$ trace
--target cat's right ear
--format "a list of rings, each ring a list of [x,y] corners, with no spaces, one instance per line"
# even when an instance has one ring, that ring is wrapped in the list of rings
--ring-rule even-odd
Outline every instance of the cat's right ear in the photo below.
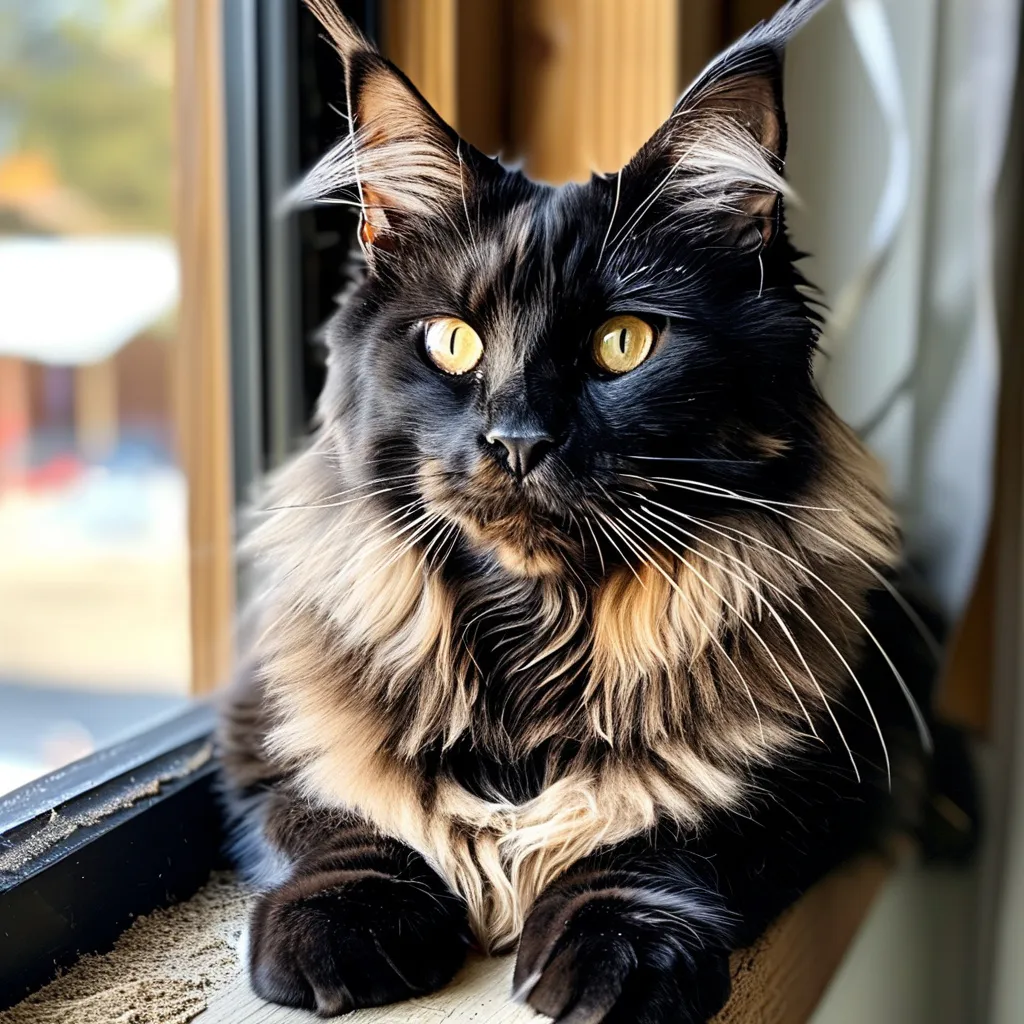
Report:
[[[339,11],[334,0],[305,0],[307,6],[323,25],[343,63],[348,111],[346,135],[322,158],[288,196],[287,205],[296,206],[318,201],[347,201],[361,206],[360,240],[369,254],[375,246],[386,246],[407,217],[442,217],[465,193],[469,171],[462,156],[468,148],[419,93],[402,72],[384,58]]]

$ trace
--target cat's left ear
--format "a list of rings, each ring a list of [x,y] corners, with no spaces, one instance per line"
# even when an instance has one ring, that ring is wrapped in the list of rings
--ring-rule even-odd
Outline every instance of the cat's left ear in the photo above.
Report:
[[[306,0],[306,4],[324,27],[343,62],[348,109],[347,130],[340,142],[316,164],[288,197],[288,205],[299,205],[320,200],[341,199],[361,205],[360,237],[365,249],[388,244],[407,217],[442,217],[465,193],[469,171],[464,158],[470,150],[398,69],[384,58],[339,11],[334,0]]]
[[[701,229],[743,250],[764,248],[774,239],[783,198],[791,193],[783,175],[786,151],[787,131],[782,92],[783,54],[790,37],[828,0],[791,0],[770,20],[760,23],[710,64],[685,93],[666,122],[623,170],[623,175],[665,173],[658,197],[691,215]]]

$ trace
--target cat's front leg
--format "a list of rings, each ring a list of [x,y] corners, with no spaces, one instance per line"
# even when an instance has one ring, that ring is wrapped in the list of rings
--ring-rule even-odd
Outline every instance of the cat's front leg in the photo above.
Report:
[[[536,1010],[567,1024],[695,1024],[706,1021],[725,1004],[730,988],[729,955],[735,943],[737,918],[717,889],[709,862],[686,857],[680,850],[649,849],[641,852],[633,843],[580,863],[546,889],[528,915],[521,941],[514,976],[514,992]]]
[[[396,1002],[440,988],[450,980],[464,960],[468,936],[465,907],[417,852],[357,821],[341,827],[296,861],[286,881],[259,897],[250,921],[249,964],[254,991],[269,1001],[316,1010],[322,1016],[335,1016],[357,1008]]]

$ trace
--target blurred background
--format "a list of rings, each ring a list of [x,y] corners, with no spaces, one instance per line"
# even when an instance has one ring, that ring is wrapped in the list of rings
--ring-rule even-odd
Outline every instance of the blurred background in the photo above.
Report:
[[[159,0],[41,0],[28,3],[2,0],[0,15],[0,791],[83,754],[186,697],[190,679],[186,486],[177,455],[174,360],[179,290],[178,252],[174,235],[174,43],[170,5]]]
[[[0,0],[0,793],[142,729],[211,690],[230,673],[234,608],[246,582],[236,576],[231,554],[236,510],[254,480],[285,457],[303,433],[323,372],[314,333],[334,307],[354,226],[345,208],[327,205],[281,220],[273,210],[284,189],[343,133],[344,89],[336,59],[298,0]],[[787,65],[792,231],[832,309],[818,366],[821,389],[884,461],[914,559],[952,624],[940,701],[945,715],[971,730],[984,779],[988,824],[984,854],[971,871],[898,870],[890,880],[816,1018],[817,1024],[1021,1022],[1024,1010],[1024,771],[1015,752],[1024,736],[1024,500],[1021,338],[1022,330],[1020,0],[832,0],[792,45]],[[618,169],[666,116],[684,86],[719,48],[780,6],[772,0],[339,0],[466,139],[553,183]]]

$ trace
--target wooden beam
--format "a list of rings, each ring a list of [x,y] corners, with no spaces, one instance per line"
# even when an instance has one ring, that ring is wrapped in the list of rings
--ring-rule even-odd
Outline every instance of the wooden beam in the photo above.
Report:
[[[462,0],[457,9],[457,110],[456,123],[461,136],[489,156],[507,151],[510,136],[509,125],[511,90],[511,55],[508,43],[512,19],[511,0]]]
[[[454,126],[457,118],[457,105],[456,101],[458,64],[456,60],[456,0],[383,0],[383,50],[386,55],[397,64],[444,119]]]
[[[512,141],[515,151],[524,157],[527,172],[539,179],[555,182],[586,179],[593,170],[607,172],[619,169],[670,113],[679,87],[679,5],[672,0],[635,0],[627,5],[615,0],[520,0],[514,6],[512,51],[513,56]]]
[[[178,343],[178,438],[189,490],[192,689],[205,694],[227,679],[231,668],[234,606],[233,515],[230,427],[230,385],[228,339],[224,122],[221,65],[221,0],[174,0],[178,171],[178,224],[182,287]]]
[[[682,92],[725,44],[726,13],[721,0],[687,0],[679,5],[679,66],[680,75],[678,93]]]
[[[732,956],[732,993],[726,1008],[714,1018],[713,1024],[804,1024],[809,1021],[889,875],[891,865],[880,857],[865,857],[838,870],[818,884],[780,918],[756,945]]]
[[[723,43],[730,42],[762,20],[767,20],[782,6],[783,0],[727,0],[726,7],[726,38]]]
[[[941,687],[938,692],[936,706],[939,713],[946,720],[967,729],[977,736],[989,736],[991,725],[992,683],[996,669],[997,624],[1000,618],[997,606],[997,538],[994,529],[990,529],[971,599],[953,637]]]
[[[0,356],[0,487],[17,482],[22,470],[31,428],[31,392],[28,362],[16,357]]]

